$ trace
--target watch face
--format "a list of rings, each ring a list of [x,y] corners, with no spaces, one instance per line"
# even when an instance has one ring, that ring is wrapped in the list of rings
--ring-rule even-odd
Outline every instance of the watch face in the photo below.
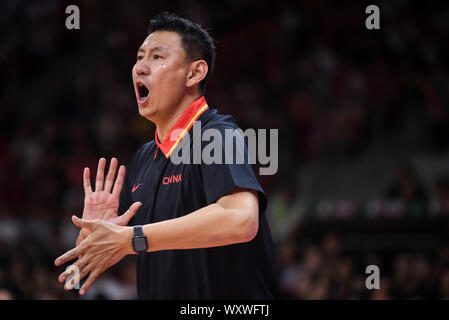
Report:
[[[140,237],[138,238],[134,238],[133,241],[133,246],[135,251],[137,252],[146,251],[147,247],[146,238],[144,237]]]

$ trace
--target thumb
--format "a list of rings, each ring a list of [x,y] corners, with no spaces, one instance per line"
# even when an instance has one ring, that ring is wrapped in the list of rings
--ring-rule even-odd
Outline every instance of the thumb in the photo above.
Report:
[[[120,216],[120,225],[124,226],[128,224],[132,217],[136,214],[138,210],[142,205],[142,203],[140,202],[134,202],[130,207],[124,214]]]
[[[89,220],[81,219],[78,217],[74,215],[73,214],[72,219],[73,223],[77,226],[81,228],[85,228],[89,230],[92,230],[94,222]]]

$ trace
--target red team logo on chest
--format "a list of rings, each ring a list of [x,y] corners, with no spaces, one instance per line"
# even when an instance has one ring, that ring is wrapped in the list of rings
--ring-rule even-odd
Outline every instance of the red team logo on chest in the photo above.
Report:
[[[163,177],[163,179],[162,183],[164,184],[177,183],[182,181],[182,175],[180,174],[176,175],[174,175],[167,177]]]

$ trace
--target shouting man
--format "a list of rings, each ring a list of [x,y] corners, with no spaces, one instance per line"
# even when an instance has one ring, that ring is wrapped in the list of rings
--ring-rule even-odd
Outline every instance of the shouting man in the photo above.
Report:
[[[225,147],[225,130],[238,128],[232,117],[222,115],[209,107],[204,97],[207,80],[213,69],[216,49],[209,34],[198,25],[172,14],[164,13],[151,20],[149,34],[138,50],[132,73],[139,114],[156,125],[155,138],[143,146],[129,162],[127,172],[121,165],[114,183],[118,161],[112,158],[106,178],[104,178],[106,159],[99,159],[94,192],[91,187],[89,169],[85,168],[83,175],[85,194],[83,218],[72,217],[73,223],[81,229],[75,248],[54,260],[57,266],[76,259],[70,268],[58,277],[68,290],[76,283],[66,281],[75,269],[79,280],[88,277],[79,291],[83,295],[100,274],[129,254],[137,254],[137,289],[139,299],[273,299],[278,297],[278,286],[273,246],[265,212],[266,198],[248,159],[247,144],[243,145],[244,163],[227,161],[234,158]],[[182,141],[201,139],[201,150],[211,144],[192,134],[194,123],[201,124],[201,130],[214,129],[222,136],[220,160],[213,163],[173,162],[170,156],[181,149]]]

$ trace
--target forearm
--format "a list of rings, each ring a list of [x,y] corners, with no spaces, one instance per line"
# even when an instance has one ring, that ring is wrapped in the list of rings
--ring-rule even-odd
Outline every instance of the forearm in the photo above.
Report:
[[[222,246],[251,240],[255,235],[253,231],[255,222],[258,225],[258,219],[254,222],[254,217],[241,210],[235,209],[226,209],[215,203],[184,216],[177,218],[156,223],[148,224],[143,226],[143,231],[147,238],[148,246],[148,252],[175,249],[189,249]],[[131,241],[129,241],[128,253],[134,253],[131,246]],[[124,238],[129,239],[129,236]]]

